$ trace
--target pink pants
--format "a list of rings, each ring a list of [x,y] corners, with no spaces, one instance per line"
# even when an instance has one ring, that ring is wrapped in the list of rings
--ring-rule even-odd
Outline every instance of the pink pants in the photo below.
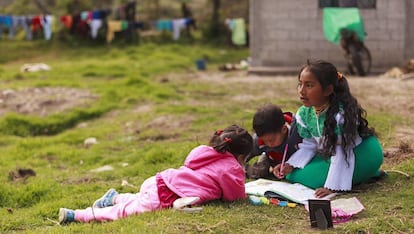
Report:
[[[89,207],[85,209],[81,210],[75,210],[75,221],[88,222],[93,220],[100,221],[108,221],[115,220],[129,216],[149,211],[160,209],[160,203],[158,195],[158,191],[155,176],[147,179],[142,184],[139,192],[135,194],[128,193],[120,194],[116,195],[114,201],[114,205],[109,207],[101,208],[95,208]]]

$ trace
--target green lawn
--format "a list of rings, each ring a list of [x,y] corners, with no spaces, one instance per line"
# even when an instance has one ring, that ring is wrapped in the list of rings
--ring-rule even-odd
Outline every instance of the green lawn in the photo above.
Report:
[[[230,203],[216,201],[205,205],[202,212],[191,214],[170,210],[148,213],[113,222],[103,223],[73,224],[65,226],[56,225],[59,207],[82,208],[89,206],[108,189],[113,187],[122,192],[137,192],[137,188],[121,186],[122,179],[137,187],[148,177],[163,169],[180,166],[188,152],[197,144],[206,144],[214,130],[234,123],[241,124],[251,131],[251,118],[256,108],[267,102],[279,103],[285,110],[294,111],[300,104],[295,95],[296,79],[269,80],[257,84],[246,79],[235,79],[226,74],[221,74],[221,79],[213,78],[217,65],[227,62],[236,62],[248,56],[248,50],[223,48],[198,43],[186,44],[173,43],[161,45],[146,42],[138,46],[65,46],[58,43],[13,41],[0,40],[0,90],[48,87],[63,87],[87,90],[98,97],[84,106],[75,107],[58,113],[42,116],[11,113],[0,115],[0,233],[14,232],[37,233],[150,233],[204,232],[225,233],[306,233],[315,231],[310,228],[308,214],[303,207],[285,208],[270,206],[253,206],[247,200]],[[410,233],[414,228],[414,187],[412,181],[399,174],[391,173],[386,179],[376,183],[359,187],[358,191],[344,196],[357,196],[367,209],[354,217],[351,222],[336,225],[333,231],[341,233]],[[396,127],[413,122],[380,109],[368,108],[370,121],[377,130],[386,133],[380,136],[384,146],[391,146],[395,143],[388,133],[392,134]],[[23,73],[19,71],[23,63],[44,62],[53,69],[47,72]],[[20,168],[31,168],[37,175],[26,180],[9,180],[9,173]],[[414,160],[410,158],[391,168],[413,174]],[[197,72],[193,61],[205,55],[209,58],[207,72]],[[82,142],[89,137],[96,137],[98,144],[86,148]],[[110,164],[115,170],[96,173],[91,170]],[[280,98],[265,98],[269,88]],[[392,166],[384,165],[386,169]]]

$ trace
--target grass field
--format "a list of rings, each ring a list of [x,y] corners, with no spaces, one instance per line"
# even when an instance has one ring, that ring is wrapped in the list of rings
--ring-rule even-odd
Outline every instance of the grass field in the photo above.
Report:
[[[121,192],[137,192],[140,184],[148,177],[163,169],[180,166],[188,152],[197,144],[206,144],[214,131],[233,123],[242,125],[251,131],[251,119],[256,109],[263,104],[271,102],[278,104],[285,110],[293,112],[301,105],[295,93],[296,80],[294,76],[280,77],[248,77],[245,72],[219,73],[217,65],[246,58],[249,53],[247,49],[231,49],[198,44],[163,44],[144,43],[138,46],[64,46],[59,43],[11,41],[3,39],[0,43],[0,86],[2,101],[0,123],[0,233],[16,232],[33,233],[182,233],[212,232],[217,233],[301,233],[318,232],[310,228],[308,214],[303,207],[285,208],[270,206],[253,206],[247,200],[230,203],[216,201],[205,205],[202,212],[191,214],[168,210],[148,213],[113,222],[61,225],[56,224],[59,207],[85,208],[112,186]],[[412,177],[414,166],[412,140],[404,140],[404,130],[412,130],[412,107],[410,103],[412,83],[398,84],[394,81],[370,77],[366,79],[350,78],[351,86],[368,112],[370,123],[376,128],[385,149],[394,149],[385,160],[384,169],[406,172]],[[347,233],[411,233],[414,228],[414,186],[411,179],[399,173],[390,172],[387,178],[375,183],[356,187],[354,191],[342,197],[357,196],[365,206],[365,210],[346,223],[338,225],[328,232]],[[23,63],[45,63],[51,67],[50,71],[27,73],[19,72]],[[194,61],[202,57],[208,57],[208,70],[204,72],[196,71]],[[25,178],[11,177],[20,168],[33,170],[37,175]],[[85,147],[84,139],[95,137],[99,143]],[[99,172],[93,171],[104,166],[111,166],[114,170]],[[14,97],[22,98],[20,102],[6,103]],[[407,104],[398,111],[395,107],[401,102]],[[126,180],[131,186],[121,186],[122,180]]]

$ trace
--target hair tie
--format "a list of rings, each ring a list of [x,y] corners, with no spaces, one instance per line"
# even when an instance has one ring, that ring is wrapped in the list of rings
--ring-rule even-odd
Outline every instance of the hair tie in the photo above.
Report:
[[[292,123],[292,119],[293,119],[292,113],[288,112],[284,112],[283,114],[285,122],[288,122],[286,123],[290,124]]]
[[[337,76],[338,80],[341,80],[343,78],[343,74],[341,72],[337,72]]]
[[[219,129],[221,130],[216,130],[215,134],[219,136],[223,133],[223,130]]]
[[[225,140],[224,141],[228,143],[229,144],[233,143],[232,142],[232,139],[227,137],[223,139]]]

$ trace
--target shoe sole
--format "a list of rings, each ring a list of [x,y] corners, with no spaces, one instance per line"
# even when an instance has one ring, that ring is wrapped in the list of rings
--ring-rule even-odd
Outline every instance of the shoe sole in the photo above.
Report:
[[[105,197],[109,194],[115,192],[116,194],[116,190],[113,188],[110,189],[100,198],[96,200],[93,204],[93,208],[103,208],[105,207],[98,206],[99,201],[104,200]]]
[[[64,208],[60,208],[59,211],[59,222],[60,224],[64,224],[66,219],[66,209]]]
[[[185,198],[180,198],[174,201],[173,205],[173,209],[176,210],[186,212],[200,212],[204,209],[201,207],[188,207],[192,205],[193,205],[201,199],[198,197],[183,197]]]
[[[187,212],[198,212],[202,211],[203,208],[201,207],[187,207],[193,205],[201,199],[198,197],[182,197],[184,198],[180,198],[174,201],[173,205],[173,209],[176,210]]]

